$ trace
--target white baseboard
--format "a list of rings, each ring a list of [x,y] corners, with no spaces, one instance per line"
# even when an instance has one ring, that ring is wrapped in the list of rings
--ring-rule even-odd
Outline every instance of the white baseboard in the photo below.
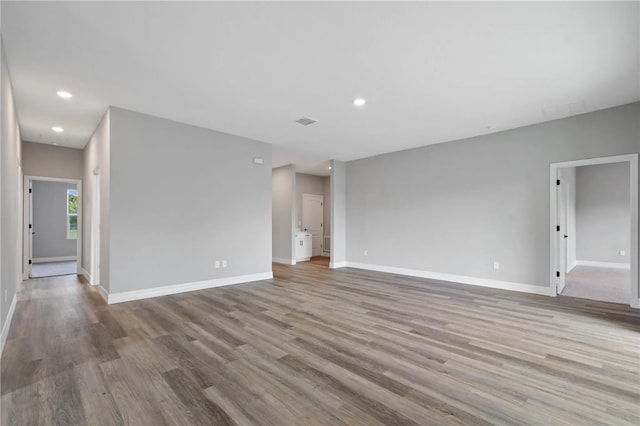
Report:
[[[32,259],[32,263],[44,263],[52,262],[73,261],[77,261],[78,257],[76,256],[62,256],[60,257],[50,257],[34,258]]]
[[[95,285],[94,282],[93,278],[89,272],[85,269],[84,268],[79,266],[78,269],[78,273],[83,276],[84,276],[91,285]]]
[[[341,262],[330,262],[329,268],[332,269],[342,268],[345,267],[349,266],[348,263],[349,262],[343,261]],[[364,269],[366,268],[362,268],[360,269]]]
[[[639,299],[635,301],[632,301],[631,305],[629,305],[633,308],[640,309],[640,299]]]
[[[567,269],[567,273],[572,271],[577,265],[578,267],[577,261],[574,261],[568,265]]]
[[[379,265],[367,264],[355,262],[346,262],[346,266],[361,269],[424,278],[442,281],[493,288],[535,294],[548,296],[552,295],[549,286],[538,286],[527,284],[481,278],[433,272],[421,270],[410,269]]]
[[[272,260],[272,262],[277,263],[289,265],[295,265],[297,260],[293,259],[279,258],[273,257]]]
[[[205,289],[229,285],[265,280],[273,278],[273,272],[266,272],[262,273],[237,276],[187,283],[158,287],[140,290],[108,294],[102,294],[103,288],[99,287],[103,298],[106,298],[108,304],[112,304],[161,296],[181,293]]]
[[[2,328],[0,335],[0,356],[1,358],[8,336],[8,334],[12,320],[14,314],[17,301],[17,295],[14,293],[12,301],[5,319],[5,322]]]
[[[630,270],[630,264],[626,263],[607,262],[591,261],[577,260],[575,266],[581,266],[598,267],[602,268],[623,269]]]
[[[103,287],[100,285],[97,286],[97,287],[100,294],[103,299],[106,303],[109,303],[109,294],[107,290]]]

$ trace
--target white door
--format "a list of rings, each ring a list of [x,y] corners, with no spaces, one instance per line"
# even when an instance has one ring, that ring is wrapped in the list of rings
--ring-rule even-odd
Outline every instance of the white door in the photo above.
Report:
[[[93,198],[92,203],[91,226],[91,277],[92,281],[91,284],[96,285],[100,285],[100,174],[94,171],[93,188],[92,194]]]
[[[303,194],[302,217],[302,224],[303,230],[306,230],[312,234],[312,256],[320,256],[322,252],[323,220],[323,196],[315,195]]]
[[[565,276],[567,269],[567,203],[566,184],[561,178],[560,183],[557,187],[558,215],[557,225],[559,225],[559,230],[556,231],[559,247],[559,256],[558,269],[559,273],[558,282],[558,287],[557,292],[560,293],[564,290],[565,284]]]

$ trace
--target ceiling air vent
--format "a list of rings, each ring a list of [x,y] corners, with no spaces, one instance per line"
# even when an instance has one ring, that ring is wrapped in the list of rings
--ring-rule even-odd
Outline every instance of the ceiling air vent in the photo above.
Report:
[[[302,125],[307,126],[315,123],[318,121],[308,117],[303,117],[297,120],[296,121],[296,122]]]

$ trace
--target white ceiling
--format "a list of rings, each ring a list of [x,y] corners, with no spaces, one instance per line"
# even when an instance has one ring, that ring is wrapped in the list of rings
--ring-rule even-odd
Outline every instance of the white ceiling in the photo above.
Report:
[[[327,174],[326,159],[348,160],[498,131],[640,100],[639,2],[440,3],[354,2],[297,3],[75,2],[2,2],[2,31],[24,140],[83,148],[108,104],[268,142],[274,144],[274,167],[296,161],[299,171]],[[54,92],[64,88],[75,95],[69,102],[59,99]],[[307,128],[294,122],[304,115],[319,121]],[[57,139],[52,137],[51,125],[64,126],[65,133]],[[368,100],[364,108],[356,108],[351,101],[360,95]]]

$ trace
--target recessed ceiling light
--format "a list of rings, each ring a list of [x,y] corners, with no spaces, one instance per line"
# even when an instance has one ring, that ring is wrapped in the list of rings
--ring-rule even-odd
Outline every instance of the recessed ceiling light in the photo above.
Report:
[[[332,168],[332,166],[328,166],[328,169],[331,170]]]
[[[61,133],[65,130],[61,127],[57,126],[54,126],[50,129],[57,133]]]
[[[360,106],[358,107],[365,105],[366,101],[365,99],[361,98],[357,98],[353,100],[353,104],[356,106]]]
[[[72,94],[68,92],[63,90],[60,90],[56,92],[58,96],[64,99],[68,99],[72,98]]]
[[[494,130],[498,127],[497,126],[496,124],[490,124],[492,125],[488,125],[487,128],[489,130]]]

